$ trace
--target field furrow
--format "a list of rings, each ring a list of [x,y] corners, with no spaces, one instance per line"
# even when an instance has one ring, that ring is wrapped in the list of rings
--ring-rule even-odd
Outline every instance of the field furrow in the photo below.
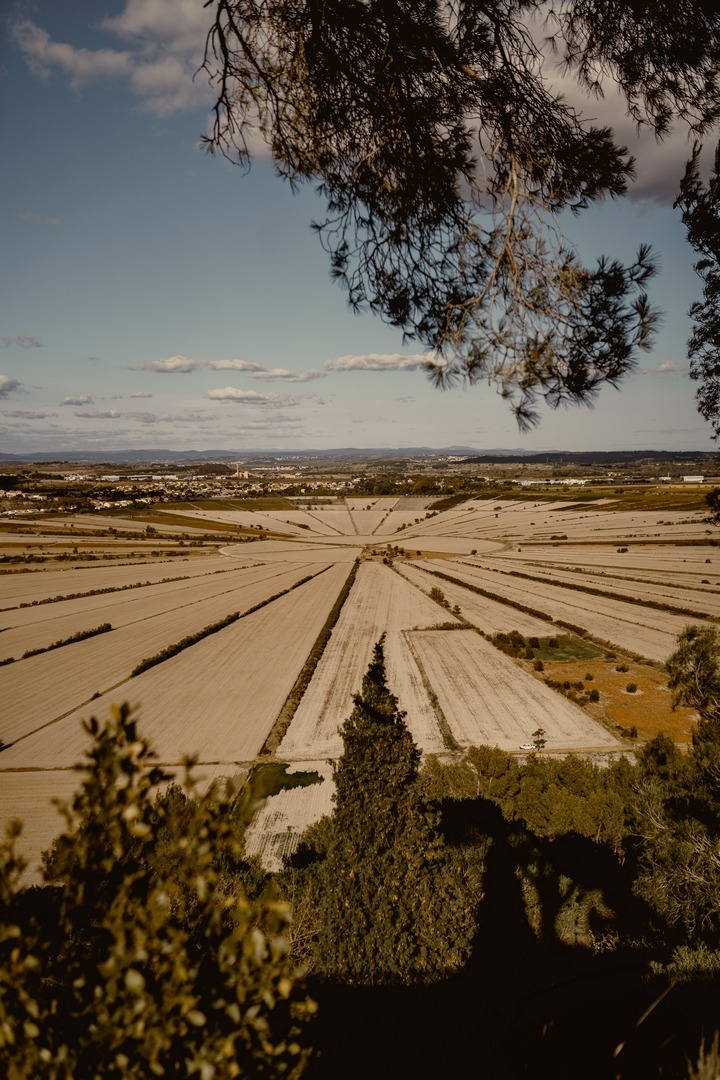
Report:
[[[386,512],[373,510],[357,509],[359,510],[352,510],[350,515],[357,534],[363,536],[371,536],[386,516]]]
[[[547,569],[528,562],[513,567],[533,580],[563,583],[579,590],[584,586],[597,590],[614,594],[622,599],[626,597],[644,603],[656,603],[720,616],[720,591],[703,590],[688,583],[686,588],[665,582],[650,582],[635,578],[607,577],[589,570],[580,572],[558,568]],[[488,560],[477,560],[488,569],[496,569]]]
[[[437,560],[432,567],[487,590],[496,595],[547,613],[552,619],[581,627],[597,638],[610,642],[626,650],[654,660],[665,661],[675,648],[676,637],[687,624],[687,617],[677,616],[636,605],[581,593],[573,594],[566,589],[554,588],[551,583],[517,582],[493,571],[475,570],[454,563]],[[441,588],[443,579],[437,579]]]
[[[267,594],[266,585],[273,583],[271,593],[281,590],[289,567],[275,564],[248,568],[238,567],[234,573],[170,583],[27,608],[2,614],[6,627],[0,637],[0,660],[9,655],[19,659],[28,648],[45,648],[55,641],[67,639],[75,633],[107,621],[116,629],[135,624],[173,611],[186,610],[189,615],[193,605],[209,603],[215,598],[230,612],[234,604],[252,606],[253,600],[248,604],[247,597],[253,595],[263,598]],[[297,567],[309,575],[317,568],[310,564]]]
[[[353,695],[359,690],[376,642],[385,632],[388,655],[388,683],[400,701],[400,707],[408,710],[408,724],[415,737],[431,739],[436,746],[438,736],[428,734],[428,729],[434,726],[429,719],[432,710],[422,685],[416,677],[406,674],[408,653],[396,639],[402,631],[417,626],[429,626],[445,620],[457,621],[409,583],[380,563],[366,562],[361,565],[354,585],[307,691],[278,750],[278,756],[290,759],[336,757],[342,751],[338,728],[351,713]],[[415,712],[419,718],[418,735],[413,728]]]
[[[458,605],[464,618],[473,625],[487,634],[516,630],[526,636],[543,636],[555,634],[557,628],[551,622],[543,620],[502,603],[475,594],[461,586],[442,580],[434,579],[421,570],[411,564],[404,564],[400,571],[406,578],[418,587],[427,592],[434,586],[440,588],[451,606]]]
[[[168,578],[184,578],[207,576],[218,570],[226,570],[229,566],[224,558],[215,555],[189,558],[177,558],[170,561],[154,564],[111,566],[101,563],[97,566],[84,565],[76,569],[32,571],[0,575],[0,610],[50,597],[89,592],[99,588],[118,588],[138,584],[157,584]]]
[[[96,637],[0,668],[0,700],[3,706],[0,739],[11,742],[83,704],[96,695],[102,695],[130,677],[132,669],[144,659],[238,610],[246,610],[292,585],[306,575],[302,566],[288,566],[282,573],[246,588],[245,592],[229,599],[221,595],[158,614],[152,604],[148,605],[145,616],[135,623]]]
[[[545,730],[548,750],[616,746],[618,742],[578,707],[552,691],[472,631],[428,631],[413,633],[412,638],[451,729],[458,742],[464,746],[485,744],[507,750],[517,750],[520,744],[530,741],[533,732],[539,727]]]
[[[6,749],[0,759],[0,769],[16,767],[48,768],[75,762],[88,742],[80,722],[91,715],[105,716],[111,704],[124,700],[138,706],[144,735],[151,740],[161,761],[179,762],[185,754],[197,754],[201,762],[241,762],[254,758],[258,754],[349,572],[343,565],[336,566],[270,604],[138,676],[119,691],[110,691],[91,703],[80,703],[69,715]]]

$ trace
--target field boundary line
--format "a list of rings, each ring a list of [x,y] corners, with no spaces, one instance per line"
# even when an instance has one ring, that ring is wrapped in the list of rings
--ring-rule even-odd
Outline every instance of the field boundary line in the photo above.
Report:
[[[154,656],[143,660],[131,671],[131,677],[138,675],[151,668],[169,659],[214,634],[261,609],[328,571],[330,567],[326,566],[316,573],[305,576],[291,586],[254,605],[245,611],[235,611],[216,623],[210,624],[194,634],[188,636],[162,650]]]
[[[518,570],[508,570],[492,567],[491,572],[527,580],[540,584],[548,584],[556,587],[639,606],[646,607],[666,613],[691,618],[698,618],[716,623],[720,621],[717,617],[705,612],[697,612],[671,604],[650,599],[644,600],[638,597],[622,595],[588,585],[538,577]],[[461,561],[461,565],[476,567],[477,564],[466,563]],[[629,583],[634,580],[629,578]]]
[[[259,756],[264,757],[274,753],[287,731],[317,668],[347,599],[355,582],[359,564],[358,559],[353,564],[333,606],[302,667],[261,748]]]
[[[456,741],[438,698],[415,647],[409,635],[415,631],[403,629],[400,633],[406,643],[409,652],[416,665],[420,678],[436,717],[439,731],[448,752],[455,752],[461,749],[460,744]]]

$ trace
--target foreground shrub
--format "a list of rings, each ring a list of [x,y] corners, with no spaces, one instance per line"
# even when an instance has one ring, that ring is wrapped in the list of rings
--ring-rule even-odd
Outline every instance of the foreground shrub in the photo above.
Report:
[[[92,718],[86,726],[93,740],[80,789],[65,813],[66,831],[56,842],[46,864],[45,879],[51,887],[26,894],[17,884],[23,867],[15,852],[16,828],[0,848],[0,1073],[10,1078],[144,1078],[149,1076],[250,1077],[300,1077],[309,1054],[299,1041],[303,1024],[315,1007],[303,993],[287,955],[288,909],[270,895],[251,900],[242,885],[242,831],[251,811],[250,796],[211,788],[207,794],[186,796],[175,788],[154,800],[158,785],[169,778],[152,766],[149,745],[139,737],[128,707],[122,706],[105,727]]]

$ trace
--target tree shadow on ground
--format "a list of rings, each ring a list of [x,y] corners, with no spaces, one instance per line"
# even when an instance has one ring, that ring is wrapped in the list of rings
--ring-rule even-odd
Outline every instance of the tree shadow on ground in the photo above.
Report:
[[[311,989],[321,1008],[311,1039],[321,1052],[308,1071],[308,1080],[382,1080],[481,1077],[502,1080],[549,1077],[564,1080],[652,1080],[687,1076],[687,1060],[695,1061],[703,1036],[709,1041],[718,1022],[717,984],[668,988],[667,979],[649,978],[648,953],[637,950],[602,953],[561,943],[551,931],[564,892],[557,885],[558,876],[568,874],[587,890],[602,885],[606,901],[616,910],[633,903],[629,887],[608,850],[574,835],[557,841],[538,840],[516,823],[506,823],[496,805],[479,800],[443,809],[448,842],[456,844],[471,829],[489,836],[484,865],[483,894],[478,910],[478,926],[471,959],[458,976],[426,987],[355,987],[313,981]],[[540,930],[531,928],[521,878],[530,861],[541,866]],[[623,913],[630,919],[643,918],[637,909]]]

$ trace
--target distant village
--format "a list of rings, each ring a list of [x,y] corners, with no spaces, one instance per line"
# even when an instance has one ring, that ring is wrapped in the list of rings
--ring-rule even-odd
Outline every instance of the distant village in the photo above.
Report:
[[[720,483],[720,467],[702,472],[682,471],[687,462],[679,462],[677,467],[658,469],[658,462],[632,463],[632,469],[610,468],[605,465],[581,466],[577,463],[516,462],[505,460],[475,462],[462,455],[414,456],[364,459],[359,455],[350,462],[332,458],[307,462],[276,460],[229,462],[208,462],[169,469],[159,464],[147,471],[137,471],[137,466],[118,466],[116,473],[95,465],[68,467],[68,463],[9,465],[0,462],[0,516],[9,518],[47,513],[71,513],[147,507],[157,503],[183,503],[211,499],[249,499],[280,497],[303,503],[319,499],[334,500],[356,495],[446,497],[473,493],[485,486],[492,490],[646,485],[679,486]]]

